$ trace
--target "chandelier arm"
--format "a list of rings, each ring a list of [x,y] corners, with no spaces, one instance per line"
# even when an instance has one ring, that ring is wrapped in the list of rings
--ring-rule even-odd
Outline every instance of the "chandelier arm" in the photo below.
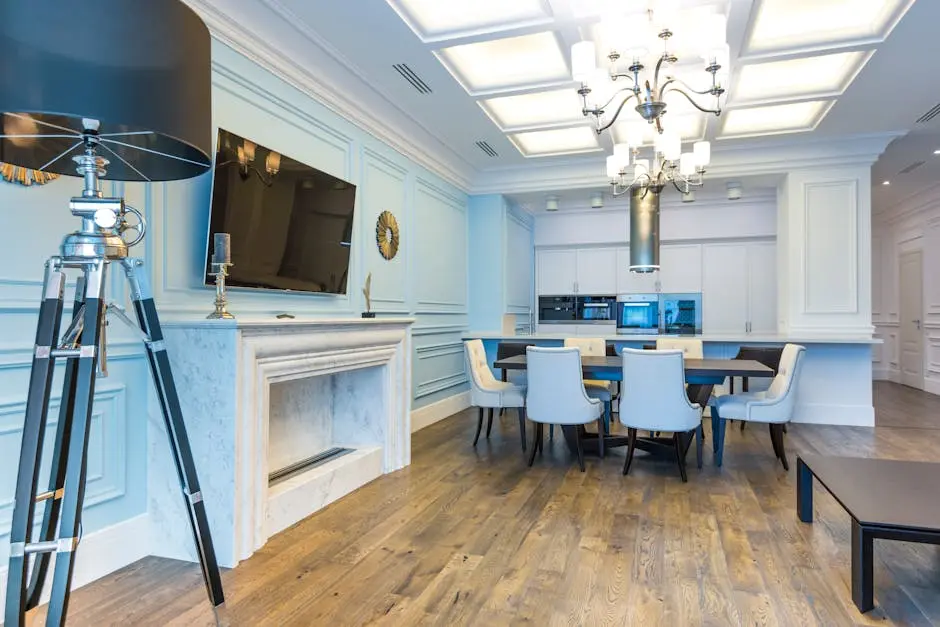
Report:
[[[599,135],[605,130],[609,129],[617,120],[619,115],[623,108],[626,104],[631,98],[636,97],[636,93],[632,93],[624,99],[620,104],[609,122],[605,125],[597,129],[596,132]]]
[[[709,113],[717,115],[720,115],[722,109],[707,109],[701,106],[690,96],[683,90],[678,88],[674,88],[670,91],[679,93],[685,97],[694,107],[704,113]]]
[[[667,86],[674,82],[678,83],[687,91],[689,91],[699,95],[713,95],[713,88],[699,91],[691,87],[684,81],[675,77],[669,77],[669,79],[663,84],[662,91],[665,92]],[[672,87],[674,90],[679,88]]]
[[[653,90],[656,95],[657,93],[657,99],[661,100],[662,92],[658,89],[659,81],[659,77],[661,69],[663,63],[667,58],[667,54],[663,53],[658,60],[656,64],[654,75],[654,79]]]
[[[598,109],[602,110],[606,109],[617,97],[621,93],[625,91],[629,91],[632,93],[624,101],[617,110],[617,114],[619,115],[620,109],[625,105],[626,101],[631,97],[636,96],[635,90],[631,87],[625,87],[615,92],[613,96],[601,107]],[[616,114],[614,117],[616,118]]]

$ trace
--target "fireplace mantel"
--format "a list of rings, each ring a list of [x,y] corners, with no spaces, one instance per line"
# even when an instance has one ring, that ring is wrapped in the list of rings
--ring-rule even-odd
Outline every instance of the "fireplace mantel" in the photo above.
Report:
[[[268,537],[384,473],[392,472],[410,464],[411,318],[343,319],[272,320],[268,319],[206,320],[166,322],[164,329],[220,564],[232,567],[265,544]],[[271,384],[326,375],[342,375],[346,385],[356,385],[334,409],[340,418],[352,421],[351,434],[363,433],[353,452],[269,488],[268,481],[268,420]],[[159,412],[152,407],[149,413],[149,509],[154,525],[154,545],[162,556],[195,559],[175,472],[165,446],[165,432]],[[348,377],[369,368],[371,376]]]

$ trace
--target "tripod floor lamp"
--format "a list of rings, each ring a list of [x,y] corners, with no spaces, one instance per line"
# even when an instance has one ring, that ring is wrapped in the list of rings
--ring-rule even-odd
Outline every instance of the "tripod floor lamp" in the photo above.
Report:
[[[129,257],[127,249],[143,240],[146,225],[142,215],[119,198],[103,197],[99,180],[106,175],[115,180],[151,182],[185,179],[205,173],[211,164],[210,35],[200,18],[179,0],[79,0],[4,0],[0,5],[0,161],[42,171],[82,177],[84,190],[70,201],[71,213],[81,221],[78,229],[64,237],[59,254],[47,260],[30,377],[11,528],[9,568],[4,619],[5,627],[21,627],[29,611],[38,606],[52,558],[55,554],[47,625],[61,625],[66,617],[76,551],[79,547],[89,431],[97,372],[105,358],[104,330],[107,312],[129,321],[120,307],[106,304],[106,276],[112,264],[120,267],[128,279],[139,328],[165,422],[210,601],[219,610],[224,598],[205,508],[160,324],[142,260]],[[47,482],[40,490],[40,469],[55,363],[64,364],[63,387]],[[61,331],[67,271],[78,273],[70,320]]]

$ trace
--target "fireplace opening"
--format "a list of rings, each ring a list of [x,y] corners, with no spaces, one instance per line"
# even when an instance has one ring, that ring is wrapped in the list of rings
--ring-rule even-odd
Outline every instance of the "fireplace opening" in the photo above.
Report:
[[[294,463],[270,473],[268,479],[270,485],[275,485],[280,482],[323,464],[331,460],[347,454],[355,449],[342,447],[332,447],[318,454]]]

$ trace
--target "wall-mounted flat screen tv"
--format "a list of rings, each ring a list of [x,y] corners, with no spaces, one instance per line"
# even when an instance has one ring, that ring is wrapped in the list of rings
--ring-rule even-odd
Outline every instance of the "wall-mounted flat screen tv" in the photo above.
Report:
[[[220,129],[215,160],[206,262],[206,283],[214,285],[214,278],[210,276],[214,233],[229,233],[231,237],[231,262],[227,285],[241,287],[339,294],[346,294],[352,234],[356,186],[250,140]]]

